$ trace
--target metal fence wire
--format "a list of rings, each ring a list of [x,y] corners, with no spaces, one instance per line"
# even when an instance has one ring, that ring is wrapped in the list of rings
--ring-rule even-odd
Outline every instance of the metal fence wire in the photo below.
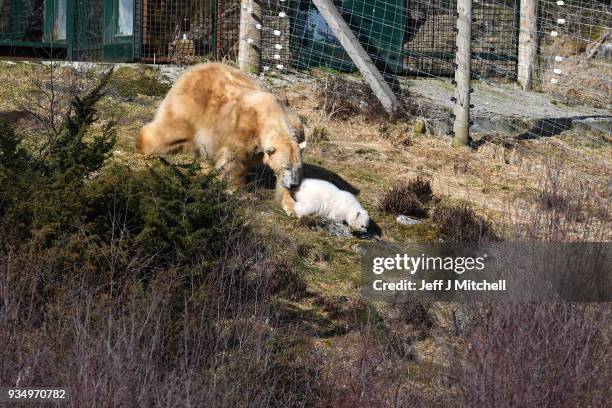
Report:
[[[227,42],[218,44],[217,39],[220,27],[218,23],[230,1],[206,0],[133,0],[134,14],[133,34],[130,46],[132,59],[148,63],[164,63],[191,64],[218,57],[217,52],[226,47]],[[105,52],[105,43],[111,35],[103,20],[110,15],[108,2],[114,0],[75,0],[75,11],[73,49],[73,59],[98,61],[115,59],[108,46]],[[236,28],[235,36],[237,41],[238,33]]]
[[[104,0],[76,0],[76,9],[74,15],[74,19],[75,35],[73,39],[73,59],[80,61],[100,61],[104,59],[103,49],[104,31]]]
[[[381,71],[395,74],[402,73],[435,76],[448,76],[454,73],[453,65],[455,54],[456,0],[377,0],[373,1],[357,0],[333,1],[343,17]],[[263,68],[273,68],[283,61],[283,67],[304,68],[322,66],[338,70],[355,70],[354,66],[310,0],[268,0],[263,2],[262,55]],[[473,39],[474,63],[473,67],[475,76],[515,76],[517,61],[519,6],[518,0],[491,1],[475,0],[474,14],[475,34]],[[284,46],[290,46],[291,52]],[[274,51],[280,47],[280,52]]]
[[[142,21],[142,60],[147,61],[156,60],[162,62],[185,63],[197,62],[201,57],[213,56],[215,50],[216,14],[217,1],[150,0],[144,2]]]
[[[41,50],[57,36],[55,25],[49,22],[62,7],[74,6],[73,11],[64,10],[69,19],[66,29],[70,31],[65,45],[67,58],[92,61],[133,60],[145,62],[190,64],[208,60],[237,60],[240,26],[241,0],[0,0],[0,45],[5,53],[35,45]],[[455,54],[456,0],[333,0],[336,6],[382,73],[440,77],[453,75]],[[263,70],[295,68],[326,67],[341,71],[354,71],[355,66],[328,27],[311,0],[259,0],[263,10],[261,25],[261,62]],[[574,48],[586,47],[611,26],[610,0],[569,0],[561,7],[558,0],[540,0],[538,19],[540,42],[539,80],[544,82],[557,57],[566,55]],[[472,65],[474,78],[504,77],[511,80],[516,79],[520,0],[473,0]],[[124,2],[133,5],[134,22],[130,53],[115,58],[108,44],[109,10]],[[551,37],[549,33],[558,30],[559,37]],[[567,21],[563,27],[557,27],[560,20]]]
[[[23,0],[19,1],[5,0],[0,0],[0,40],[39,41],[43,41],[43,32],[45,13],[45,0]]]
[[[452,74],[454,54],[455,0],[345,0],[335,2],[343,16],[379,66],[394,73],[414,73],[438,76]],[[207,59],[232,60],[237,59],[240,15],[240,0],[132,0],[134,5],[133,59],[148,62],[191,64]],[[276,67],[295,68],[326,66],[341,70],[354,70],[353,64],[332,35],[325,32],[325,25],[311,0],[261,0],[263,9],[262,34],[262,65],[264,69]],[[482,76],[511,75],[516,69],[516,44],[518,0],[495,2],[475,0],[474,22],[480,29],[474,31],[479,34],[474,39],[475,73]],[[74,34],[70,37],[71,59],[98,61],[113,59],[104,49],[107,9],[115,5],[117,0],[75,0],[69,3],[75,7],[71,28]],[[45,7],[62,1],[28,0],[0,0],[0,40],[19,41],[44,41]]]

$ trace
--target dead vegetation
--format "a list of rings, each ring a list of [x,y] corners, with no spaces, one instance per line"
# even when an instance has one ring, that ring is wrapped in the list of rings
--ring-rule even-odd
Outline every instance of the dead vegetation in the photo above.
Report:
[[[8,159],[22,163],[10,170],[21,183],[1,183],[0,223],[14,227],[0,235],[0,384],[27,386],[56,384],[68,387],[76,405],[171,406],[463,407],[495,404],[507,399],[519,405],[610,405],[605,386],[609,381],[610,346],[608,332],[609,306],[553,304],[449,306],[451,318],[442,306],[399,297],[388,304],[370,303],[360,297],[359,255],[353,250],[359,239],[332,237],[309,222],[286,218],[265,188],[236,197],[226,197],[221,186],[197,171],[190,158],[180,157],[165,163],[154,163],[132,154],[134,132],[153,113],[160,99],[155,88],[131,95],[117,94],[111,80],[111,93],[99,101],[98,121],[91,123],[89,136],[99,135],[111,119],[121,118],[115,128],[118,138],[103,166],[67,185],[58,171],[56,183],[20,171],[30,165],[11,144],[4,127],[0,145],[0,177],[7,177]],[[381,228],[382,239],[395,243],[428,241],[473,242],[502,238],[572,241],[609,241],[609,140],[565,137],[520,142],[511,161],[503,143],[473,151],[449,150],[447,140],[416,131],[412,122],[401,120],[387,127],[369,118],[367,108],[346,116],[328,117],[330,112],[344,109],[341,100],[320,120],[316,86],[296,83],[289,88],[290,104],[305,119],[310,143],[304,161],[335,173],[360,191],[359,197]],[[429,210],[430,218],[413,227],[398,226],[394,216],[405,209]],[[397,128],[412,140],[409,144],[396,143],[386,136]],[[24,81],[11,66],[10,76],[0,70],[4,81]],[[379,208],[380,192],[391,191],[389,204]]]
[[[612,359],[609,334],[606,328],[610,323],[611,311],[608,304],[595,305],[563,303],[489,303],[471,305],[469,309],[473,324],[464,334],[456,338],[452,348],[448,380],[457,387],[457,406],[495,405],[502,401],[504,406],[606,406],[611,401],[606,389],[609,376],[607,365]]]
[[[410,215],[424,218],[427,214],[427,209],[433,198],[433,195],[430,181],[418,177],[407,182],[393,186],[383,193],[377,205],[379,210],[384,213],[399,215]]]
[[[472,208],[465,206],[437,206],[432,213],[432,221],[438,226],[442,239],[447,242],[460,243],[477,243],[485,241],[495,241],[499,239],[495,233],[490,223],[481,216],[476,215]]]
[[[596,32],[594,31],[580,38],[575,35],[562,35],[543,44],[542,50],[541,77],[541,91],[557,96],[563,103],[572,104],[586,104],[600,108],[610,108],[609,92],[601,92],[602,89],[609,89],[609,79],[612,74],[612,67],[610,63],[610,52],[611,48],[609,31]],[[548,62],[553,61],[555,57],[561,57],[562,61]],[[560,74],[555,74],[553,69],[557,69]]]

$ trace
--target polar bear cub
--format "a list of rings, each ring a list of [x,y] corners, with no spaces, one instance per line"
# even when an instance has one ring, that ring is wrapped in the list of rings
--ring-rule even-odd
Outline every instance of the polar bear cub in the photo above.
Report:
[[[351,193],[339,189],[333,184],[323,180],[308,178],[303,180],[295,192],[295,202],[294,210],[297,217],[300,218],[304,216],[316,214],[340,222],[345,221],[350,226],[354,228],[364,230],[368,227],[370,220],[368,213]]]

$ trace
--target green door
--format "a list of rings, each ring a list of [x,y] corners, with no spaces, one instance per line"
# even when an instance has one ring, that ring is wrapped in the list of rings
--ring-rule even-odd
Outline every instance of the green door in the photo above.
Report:
[[[134,43],[135,43],[135,0],[104,0],[104,61],[132,61],[136,59]]]

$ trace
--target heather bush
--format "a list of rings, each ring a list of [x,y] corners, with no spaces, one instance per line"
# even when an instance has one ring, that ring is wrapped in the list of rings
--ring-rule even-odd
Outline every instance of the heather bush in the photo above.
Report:
[[[474,210],[468,207],[464,206],[457,207],[453,206],[445,206],[441,205],[436,207],[432,213],[431,219],[437,226],[440,231],[441,238],[448,242],[459,243],[476,243],[484,241],[495,241],[499,240],[490,223],[482,217],[475,214]]]
[[[379,210],[384,213],[400,215],[411,215],[419,217],[426,217],[428,206],[433,199],[433,195],[430,181],[417,177],[406,182],[393,186],[383,193],[378,203]]]

